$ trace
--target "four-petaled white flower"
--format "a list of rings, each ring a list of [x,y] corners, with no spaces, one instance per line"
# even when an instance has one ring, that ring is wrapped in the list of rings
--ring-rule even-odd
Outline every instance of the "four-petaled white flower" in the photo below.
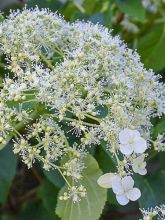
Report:
[[[140,138],[140,133],[136,130],[132,130],[127,128],[123,130],[119,133],[120,149],[120,151],[125,155],[129,155],[133,153],[133,152],[138,153],[144,153],[147,148],[147,145],[146,140],[144,140],[141,136]]]
[[[134,159],[133,160],[132,168],[134,172],[140,174],[141,175],[145,175],[147,172],[146,167],[145,169],[146,165],[146,162],[144,161],[145,155],[143,154]]]
[[[111,173],[107,173],[101,176],[100,177],[97,182],[101,187],[106,188],[112,188],[113,192],[116,194],[116,198],[119,204],[124,205],[128,204],[129,200],[134,201],[135,201],[140,198],[141,194],[140,190],[137,188],[133,188],[134,184],[134,181],[132,177],[130,176],[126,176],[122,178],[117,175],[118,174]]]
[[[134,181],[131,176],[126,176],[123,178],[119,178],[121,177],[117,176],[112,179],[112,189],[115,194],[116,194],[116,198],[119,204],[124,205],[128,204],[129,200],[134,201],[135,201],[140,198],[141,194],[140,190],[137,188],[133,188],[134,184]]]

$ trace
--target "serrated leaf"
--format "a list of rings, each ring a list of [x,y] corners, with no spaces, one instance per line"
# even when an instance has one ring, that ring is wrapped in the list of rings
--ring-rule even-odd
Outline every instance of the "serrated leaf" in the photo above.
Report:
[[[142,61],[145,65],[148,68],[152,68],[156,71],[162,70],[165,66],[164,58],[165,56],[165,26],[163,25],[154,25],[151,30],[147,33],[139,40],[138,47],[138,52],[140,53]]]
[[[140,20],[143,21],[144,21],[145,17],[145,10],[143,6],[142,5],[141,0],[116,0],[116,4],[117,4],[121,11],[130,16],[135,17]]]
[[[83,176],[82,185],[86,187],[87,191],[87,195],[86,198],[81,198],[83,199],[79,202],[75,203],[70,199],[67,201],[61,201],[58,199],[57,207],[56,209],[56,213],[60,216],[62,220],[94,220],[98,219],[101,214],[105,204],[106,198],[106,190],[98,186],[97,181],[97,180],[102,173],[96,161],[93,157],[88,155],[84,160],[85,166],[86,167],[83,172]],[[61,189],[60,194],[61,195],[66,191],[68,187],[66,186]]]
[[[9,143],[4,149],[0,151],[0,203],[4,204],[6,202],[7,198],[10,188],[11,184],[16,172],[17,158],[12,151],[12,147]]]

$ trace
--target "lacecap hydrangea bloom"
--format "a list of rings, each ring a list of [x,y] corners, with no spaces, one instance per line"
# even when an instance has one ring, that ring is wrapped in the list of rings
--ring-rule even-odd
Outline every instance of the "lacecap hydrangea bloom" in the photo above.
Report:
[[[102,175],[98,180],[99,185],[106,188],[111,188],[116,195],[117,201],[122,205],[126,205],[130,200],[135,201],[141,196],[140,189],[136,188],[132,175],[136,173],[143,175],[147,174],[145,158],[151,143],[150,130],[152,126],[150,118],[156,116],[161,116],[165,110],[165,91],[163,83],[158,81],[162,76],[155,75],[153,71],[145,69],[138,54],[127,47],[118,36],[112,38],[111,31],[101,25],[77,21],[73,23],[68,23],[61,17],[47,9],[40,10],[36,7],[35,9],[25,9],[21,11],[11,11],[10,15],[0,24],[0,53],[5,57],[8,73],[3,80],[0,99],[0,143],[4,144],[12,137],[14,144],[14,153],[19,153],[29,168],[38,160],[43,163],[43,168],[47,170],[55,169],[59,171],[68,186],[68,191],[59,199],[64,200],[73,199],[74,203],[86,197],[86,188],[81,184],[83,170],[89,168],[84,165],[84,157],[89,154],[88,150],[94,146],[99,147],[103,143],[116,162],[116,172]],[[59,161],[64,158],[65,163],[59,166]],[[19,131],[23,126],[25,135]]]

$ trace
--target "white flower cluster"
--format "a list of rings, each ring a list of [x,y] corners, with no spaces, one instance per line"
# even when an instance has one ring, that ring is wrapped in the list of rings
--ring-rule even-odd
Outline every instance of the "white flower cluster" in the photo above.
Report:
[[[74,23],[67,23],[62,18],[46,9],[39,10],[37,7],[31,10],[25,8],[22,12],[18,11],[11,12],[9,16],[0,25],[0,53],[6,56],[6,67],[9,71],[9,75],[4,79],[1,91],[4,97],[5,104],[9,109],[8,103],[36,103],[45,110],[37,112],[41,117],[32,126],[28,126],[28,134],[23,136],[16,130],[16,138],[13,152],[21,154],[25,163],[30,167],[36,159],[43,162],[45,169],[58,169],[68,184],[71,193],[64,192],[63,200],[74,196],[74,201],[78,200],[85,195],[85,189],[80,185],[71,186],[67,179],[71,177],[74,183],[82,179],[81,173],[84,168],[83,158],[87,150],[94,145],[99,145],[105,142],[108,150],[116,160],[116,169],[115,180],[119,190],[112,188],[120,204],[127,204],[129,200],[133,201],[139,198],[140,190],[133,188],[134,182],[131,176],[133,172],[143,175],[146,174],[145,152],[149,146],[151,124],[149,119],[154,116],[161,116],[165,111],[165,89],[163,83],[159,82],[160,76],[154,74],[152,70],[146,70],[141,62],[138,54],[130,49],[117,37],[112,37],[110,31],[98,24],[86,23],[78,21]],[[62,170],[56,165],[56,161],[71,154],[71,156],[63,166]],[[66,136],[71,136],[75,143],[70,143]],[[67,128],[66,132],[60,124],[65,124]],[[8,121],[7,114],[3,113],[4,118]],[[2,126],[2,130],[6,128]]]
[[[140,209],[141,213],[142,211],[143,219],[139,219],[141,220],[153,220],[151,219],[164,220],[165,218],[165,205],[163,204],[164,205],[157,206],[153,208],[148,208],[147,210],[143,209]]]
[[[6,102],[6,98],[5,94],[1,89],[0,98],[0,144],[6,144],[7,140],[9,136],[9,133],[14,131],[15,129],[19,127],[19,123],[25,123],[30,120],[30,111],[24,110],[21,104],[20,104],[16,107],[9,107]]]
[[[36,157],[40,160],[41,155],[39,155],[44,153],[45,157],[44,168],[48,170],[51,166],[45,162],[48,161],[51,163],[57,161],[59,157],[61,157],[67,149],[65,149],[67,144],[67,143],[64,142],[64,137],[63,139],[64,134],[60,129],[58,125],[51,119],[50,118],[45,120],[42,117],[38,122],[33,124],[32,126],[28,127],[28,131],[26,137],[20,137],[16,143],[14,145],[14,153],[19,153],[23,156],[24,162],[28,165],[29,169],[32,165]]]

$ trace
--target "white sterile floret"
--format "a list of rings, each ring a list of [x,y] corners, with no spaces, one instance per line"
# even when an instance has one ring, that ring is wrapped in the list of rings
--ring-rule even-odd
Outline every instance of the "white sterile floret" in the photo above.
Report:
[[[132,168],[134,172],[140,174],[141,175],[145,175],[147,172],[146,167],[145,169],[146,165],[146,162],[144,161],[145,155],[143,154],[134,159],[133,160]]]
[[[112,189],[115,194],[116,194],[116,198],[119,204],[124,205],[128,204],[129,200],[134,201],[135,201],[140,198],[141,194],[140,190],[137,188],[133,188],[134,184],[134,181],[131,176],[126,176],[123,178],[118,177],[120,176],[116,176],[116,177],[112,179]]]
[[[146,140],[144,140],[141,136],[140,138],[140,133],[136,130],[132,130],[127,128],[123,130],[119,133],[120,149],[120,151],[125,155],[129,155],[133,153],[133,152],[138,153],[144,153],[147,148],[147,145]]]
[[[112,186],[112,181],[114,177],[115,179],[116,175],[117,174],[111,173],[107,173],[99,177],[99,179],[97,181],[98,185],[99,185],[104,188],[111,188]]]

